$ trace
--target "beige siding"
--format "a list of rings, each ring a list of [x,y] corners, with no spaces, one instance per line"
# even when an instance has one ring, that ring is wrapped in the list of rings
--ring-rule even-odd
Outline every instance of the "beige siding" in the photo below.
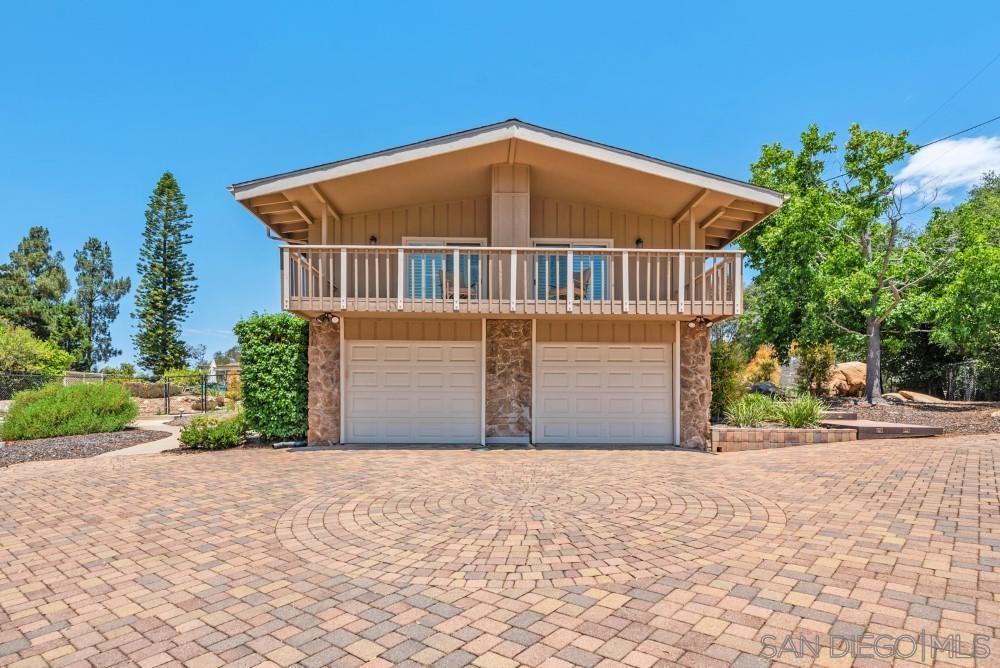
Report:
[[[482,321],[478,319],[446,319],[440,318],[428,319],[378,318],[344,318],[345,338],[349,340],[397,340],[420,341],[479,341],[482,335]]]
[[[492,215],[490,245],[505,247],[521,247],[530,245],[529,219],[530,215],[530,169],[528,165],[518,164],[493,165],[492,174]]]
[[[363,213],[344,215],[342,225],[330,219],[327,240],[329,244],[367,245],[372,234],[377,237],[379,245],[401,245],[404,237],[466,237],[489,238],[490,196],[483,196],[445,202],[438,202]],[[321,231],[318,224],[310,237],[310,243],[322,243]]]
[[[536,323],[536,340],[540,342],[624,343],[669,343],[674,341],[674,322],[629,322],[593,321],[579,322],[567,320],[545,320],[539,319]]]

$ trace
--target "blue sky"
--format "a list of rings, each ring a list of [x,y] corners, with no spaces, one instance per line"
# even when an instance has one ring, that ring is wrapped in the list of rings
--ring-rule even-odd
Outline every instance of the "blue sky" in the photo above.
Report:
[[[111,243],[117,271],[134,276],[147,196],[164,169],[176,173],[195,219],[190,250],[201,285],[184,336],[212,352],[232,344],[232,323],[254,311],[278,311],[278,254],[261,227],[225,190],[234,182],[388,147],[516,116],[524,120],[741,179],[765,142],[792,142],[811,121],[842,133],[851,122],[891,130],[913,128],[915,141],[926,141],[1000,114],[1000,61],[948,101],[957,90],[997,55],[1000,4],[967,2],[945,8],[938,2],[837,3],[715,3],[268,3],[249,2],[99,3],[8,3],[0,29],[0,259],[34,225],[46,225],[67,259],[91,234]],[[939,202],[954,201],[984,167],[1000,169],[1000,121],[901,166],[914,189],[939,190]],[[111,333],[131,360],[131,294]]]

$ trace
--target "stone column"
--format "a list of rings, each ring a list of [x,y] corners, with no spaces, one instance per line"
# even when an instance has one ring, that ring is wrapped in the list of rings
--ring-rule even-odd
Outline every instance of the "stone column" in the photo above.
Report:
[[[486,438],[526,439],[530,437],[531,419],[532,347],[532,320],[510,319],[496,319],[486,321],[486,377],[485,381],[486,423]]]
[[[322,318],[315,318],[310,321],[309,331],[308,368],[309,391],[308,402],[308,429],[307,440],[310,445],[335,444],[339,442],[340,430],[340,322],[334,323]]]
[[[682,322],[680,329],[681,333],[680,350],[680,438],[680,446],[687,448],[704,450],[709,448],[710,438],[711,383],[710,372],[710,348],[708,327],[700,325],[694,328],[688,327],[688,322]]]

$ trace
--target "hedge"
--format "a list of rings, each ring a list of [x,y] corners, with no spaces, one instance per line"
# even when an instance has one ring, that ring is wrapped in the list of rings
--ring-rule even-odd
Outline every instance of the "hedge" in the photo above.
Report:
[[[118,384],[80,384],[65,386],[53,384],[40,389],[22,392],[15,395],[12,405],[0,427],[0,437],[7,440],[22,440],[82,434],[110,432],[122,430],[138,416],[138,407],[127,391]]]
[[[303,438],[307,431],[308,383],[308,322],[290,314],[254,314],[236,324],[234,329],[241,351],[240,371],[243,388],[243,404],[248,426],[266,439]]]

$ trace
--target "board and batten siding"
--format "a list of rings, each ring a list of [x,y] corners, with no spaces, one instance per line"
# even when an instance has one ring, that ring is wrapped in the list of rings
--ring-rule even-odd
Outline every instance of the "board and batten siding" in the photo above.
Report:
[[[344,215],[341,223],[329,219],[326,240],[327,244],[368,245],[373,234],[380,245],[401,245],[404,237],[486,238],[492,246],[507,246],[514,238],[494,239],[491,223],[491,210],[493,206],[490,194],[451,201],[428,203],[382,210]],[[532,195],[530,199],[530,239],[611,239],[615,248],[634,248],[636,239],[642,238],[645,249],[691,248],[688,223],[675,225],[667,218],[611,209],[593,204],[563,201]],[[310,232],[309,243],[322,244],[324,235],[317,224]],[[696,230],[696,248],[705,248],[704,230]]]
[[[674,339],[675,327],[673,322],[640,322],[582,321],[537,319],[536,324],[536,341],[547,343],[565,342],[584,343],[635,343],[672,343]]]
[[[430,237],[485,238],[489,237],[491,199],[488,195],[444,202],[436,202],[368,212],[344,215],[340,224],[332,220],[328,222],[326,243],[340,245],[368,245],[373,234],[378,239],[378,245],[402,245],[403,237]],[[317,227],[310,235],[310,243],[317,244],[323,243],[321,230]]]
[[[346,340],[387,340],[410,341],[480,341],[482,334],[482,323],[480,319],[459,319],[437,318],[430,319],[408,318],[352,318],[344,319],[344,332]]]
[[[556,200],[532,195],[530,216],[531,238],[536,239],[611,239],[615,248],[635,248],[636,238],[642,238],[644,249],[661,249],[690,248],[688,224],[673,225],[672,220],[661,217],[613,210],[598,205]],[[696,230],[696,248],[704,248],[705,241],[704,231]]]

